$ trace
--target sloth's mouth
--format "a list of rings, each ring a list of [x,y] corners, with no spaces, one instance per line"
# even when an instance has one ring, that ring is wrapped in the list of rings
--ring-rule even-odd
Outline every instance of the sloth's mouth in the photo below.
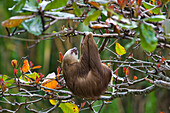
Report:
[[[71,54],[75,53],[76,56],[78,53],[78,51],[76,47],[75,47],[71,50]]]

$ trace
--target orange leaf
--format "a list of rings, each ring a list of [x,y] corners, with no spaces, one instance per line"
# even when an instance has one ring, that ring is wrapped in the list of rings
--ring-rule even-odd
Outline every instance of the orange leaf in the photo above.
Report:
[[[30,68],[29,64],[27,59],[24,60],[24,65],[22,67],[22,72],[28,72]]]
[[[11,63],[14,68],[18,67],[17,66],[17,60],[12,60]]]
[[[45,80],[43,81],[42,86],[49,88],[54,89],[56,88],[58,84],[56,80],[55,81],[56,76],[54,72],[52,73],[51,73],[47,75]],[[48,90],[46,91],[50,92],[52,91]]]
[[[2,22],[1,23],[2,26],[9,28],[15,27],[21,24],[22,22],[23,21],[30,18],[34,17],[34,15],[28,15],[30,16],[24,15],[22,16],[16,16],[12,17],[9,19]]]
[[[116,43],[115,50],[116,48],[116,53],[119,55],[124,55],[126,52],[125,48],[118,43]]]
[[[111,64],[110,63],[106,64],[108,65],[109,68]]]
[[[41,66],[36,66],[32,67],[32,69],[37,69],[43,67]]]
[[[48,81],[42,84],[42,86],[52,89],[55,89],[56,88],[58,83],[57,82],[56,80],[48,80]],[[48,90],[46,91],[50,92],[52,91]]]
[[[101,9],[100,5],[96,2],[90,1],[88,3],[98,9]]]
[[[135,77],[132,79],[137,80],[137,76],[133,76]]]
[[[126,68],[126,76],[130,75],[129,74],[129,68],[130,67]]]
[[[164,59],[166,58],[162,57],[161,62],[162,63],[166,60]]]

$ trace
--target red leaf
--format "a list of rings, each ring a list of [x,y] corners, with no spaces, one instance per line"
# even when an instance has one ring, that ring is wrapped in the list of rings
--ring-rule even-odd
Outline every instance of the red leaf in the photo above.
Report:
[[[81,104],[81,108],[83,108],[85,106],[86,102],[82,103]]]
[[[110,34],[108,33],[110,33],[108,29],[106,29],[106,33]]]
[[[62,52],[59,52],[59,57],[61,63],[63,59],[63,55]]]
[[[11,63],[14,68],[18,67],[17,66],[17,60],[12,60]]]
[[[120,0],[122,1],[118,0],[117,0],[120,8],[123,9],[124,9],[125,5],[126,7],[127,1],[128,0]]]
[[[57,87],[61,87],[60,83],[59,85],[58,83]]]
[[[30,60],[30,67],[33,67],[33,64]]]
[[[126,71],[126,67],[123,67],[123,73],[127,72]]]
[[[16,75],[18,70],[19,69],[14,69],[14,74]]]
[[[3,92],[6,91],[6,84],[5,84],[3,79],[1,77],[0,80],[0,85],[1,87]]]
[[[142,4],[142,0],[137,0],[137,5],[141,6]]]
[[[159,66],[161,65],[157,64],[157,68],[159,68]]]
[[[157,5],[161,5],[161,0],[158,0]]]
[[[113,14],[109,11],[107,11],[107,15],[109,19],[112,15]],[[107,8],[110,9],[112,11],[114,11],[114,5],[111,5]]]
[[[36,83],[38,84],[42,77],[43,79],[44,75],[42,74],[40,74],[39,78],[37,75],[36,78]]]
[[[65,28],[64,24],[61,28],[61,29],[63,32]]]
[[[147,61],[149,61],[149,56],[147,54]]]

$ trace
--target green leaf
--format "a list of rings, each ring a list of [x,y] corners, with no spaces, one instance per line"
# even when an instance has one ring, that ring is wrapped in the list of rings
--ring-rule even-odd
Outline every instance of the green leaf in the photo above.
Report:
[[[143,4],[146,9],[150,9],[156,6],[149,3],[143,1]],[[161,14],[160,9],[161,8],[156,8],[150,11],[154,12],[153,13],[157,14]]]
[[[31,0],[27,1],[24,8],[23,9],[23,10],[33,12],[38,12],[39,5],[37,1],[38,0]]]
[[[163,27],[165,34],[167,39],[170,39],[170,19],[166,19],[163,23],[162,27]]]
[[[157,46],[158,41],[156,37],[155,38],[155,33],[154,29],[150,26],[142,23],[142,25],[141,23],[139,27],[141,28],[139,29],[140,33],[141,45],[143,49],[149,52],[151,52],[155,50]]]
[[[36,76],[37,77],[41,76],[37,73],[35,72],[31,74],[24,74],[29,78],[30,78],[34,80],[36,80]]]
[[[64,113],[79,113],[79,108],[74,104],[70,102],[71,103],[61,103],[59,106],[62,110]]]
[[[12,8],[9,8],[9,10],[19,11],[22,10],[22,9],[24,6],[26,2],[26,0],[20,0],[19,2],[15,4]]]
[[[97,19],[100,15],[102,11],[100,10],[96,10],[98,11],[94,11],[92,15],[90,15],[84,20],[84,24],[87,25],[88,25],[90,21],[94,21],[97,20]]]
[[[9,77],[6,75],[1,75],[0,73],[0,79],[1,77],[4,81],[8,79]]]
[[[68,13],[64,12],[58,12],[60,11],[56,12],[53,12],[47,11],[44,13],[52,15],[56,15],[60,17],[67,17],[72,18],[76,16],[73,14]]]
[[[28,3],[25,4],[29,5],[27,6],[33,9],[37,9],[39,5],[37,1],[38,0],[29,0]]]
[[[75,15],[77,15],[79,18],[81,15],[81,10],[80,10],[75,2],[73,2],[73,8]]]
[[[164,15],[154,15],[156,16],[152,16],[148,18],[145,18],[144,21],[154,22],[158,22],[166,19],[166,16]]]
[[[6,81],[5,82],[7,87],[11,86],[15,81],[13,80],[15,79],[11,79]]]
[[[37,17],[26,20],[22,22],[23,27],[29,32],[37,36],[41,34],[43,30],[42,25],[41,17],[39,16],[35,16]]]
[[[45,11],[46,10],[56,9],[60,7],[66,6],[66,5],[68,1],[69,0],[55,0],[53,1],[46,5],[48,6],[45,7]]]
[[[125,47],[127,51],[135,42],[136,38],[136,36],[130,41],[132,42],[129,42]]]

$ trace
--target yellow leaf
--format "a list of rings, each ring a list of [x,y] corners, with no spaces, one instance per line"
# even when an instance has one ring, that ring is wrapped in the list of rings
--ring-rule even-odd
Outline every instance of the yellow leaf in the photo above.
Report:
[[[71,103],[62,103],[58,106],[61,108],[64,113],[79,113],[79,107],[78,109],[77,105],[74,104],[70,102]]]
[[[59,100],[55,100],[49,99],[49,100],[52,105],[56,105],[58,101]]]
[[[126,54],[126,52],[125,48],[118,43],[116,43],[115,50],[116,48],[116,52],[118,55],[122,55]]]
[[[21,24],[22,22],[23,21],[27,19],[29,19],[35,16],[33,15],[24,15],[22,16],[16,16],[12,17],[9,19],[2,22],[1,23],[2,26],[9,28],[15,27]]]

